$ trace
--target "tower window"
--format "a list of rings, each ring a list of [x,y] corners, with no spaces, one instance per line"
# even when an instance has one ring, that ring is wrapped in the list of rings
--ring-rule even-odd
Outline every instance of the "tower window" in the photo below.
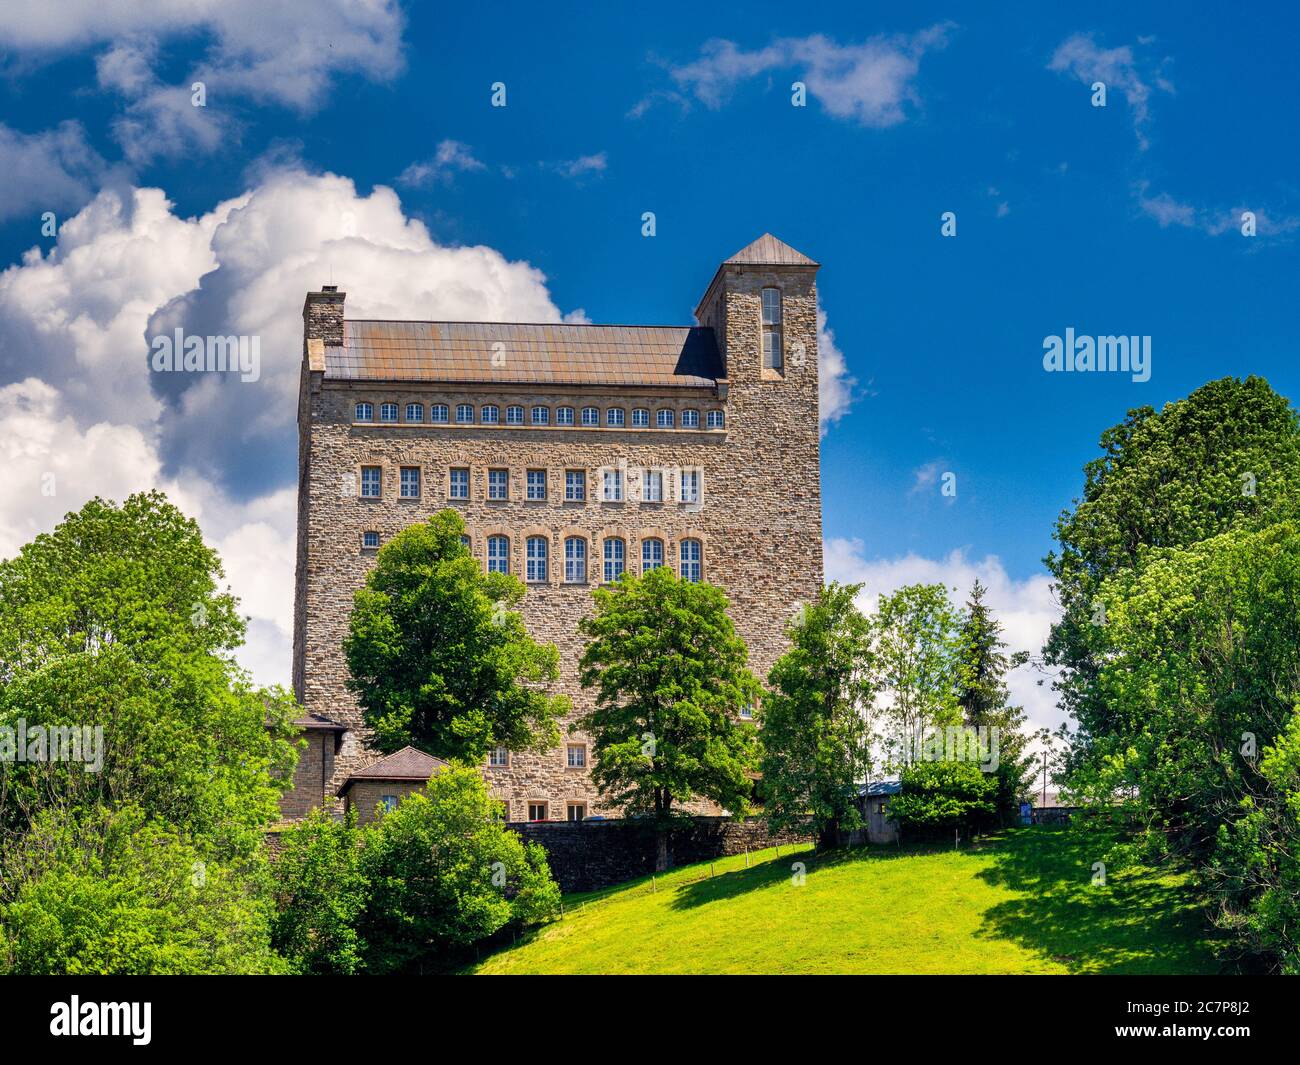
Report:
[[[642,540],[642,574],[647,573],[664,565],[664,544],[662,540],[655,538]]]
[[[586,540],[580,537],[570,537],[565,540],[565,581],[571,583],[585,583],[587,578],[586,566],[587,546]]]
[[[764,288],[761,293],[762,307],[763,353],[763,368],[780,370],[783,364],[782,331],[782,306],[780,289],[775,288]]]
[[[526,579],[531,582],[545,582],[548,578],[548,546],[546,538],[537,536],[527,538],[526,545]]]
[[[701,544],[699,540],[691,539],[681,540],[679,547],[680,571],[681,580],[696,582],[701,581]]]
[[[604,542],[604,581],[611,582],[616,580],[624,573],[625,551],[625,545],[623,540],[619,538],[607,538]]]

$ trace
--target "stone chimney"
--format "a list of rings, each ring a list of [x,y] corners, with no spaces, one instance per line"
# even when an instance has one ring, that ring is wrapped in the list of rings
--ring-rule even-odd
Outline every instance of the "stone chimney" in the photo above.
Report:
[[[303,307],[304,330],[304,353],[311,370],[324,371],[324,347],[341,347],[343,343],[345,293],[339,291],[336,285],[325,285],[320,291],[308,293]]]

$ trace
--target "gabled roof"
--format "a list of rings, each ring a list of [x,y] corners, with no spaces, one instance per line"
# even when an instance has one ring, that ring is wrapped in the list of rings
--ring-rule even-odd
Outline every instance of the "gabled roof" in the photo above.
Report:
[[[575,386],[713,387],[724,372],[713,329],[695,326],[606,326],[602,325],[439,322],[344,319],[343,345],[325,347],[325,377],[338,379]]]
[[[433,775],[449,765],[446,761],[409,746],[378,760],[350,775],[339,790],[339,796],[343,795],[355,781],[412,781],[416,782],[427,781]]]
[[[766,233],[727,259],[724,264],[779,265],[791,265],[820,266],[817,262],[770,234]]]

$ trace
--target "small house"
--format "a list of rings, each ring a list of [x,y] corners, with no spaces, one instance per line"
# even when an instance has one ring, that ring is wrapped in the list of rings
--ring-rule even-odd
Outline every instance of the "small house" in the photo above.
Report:
[[[340,788],[338,794],[345,802],[345,812],[354,808],[357,812],[357,824],[363,825],[376,819],[381,813],[394,808],[408,795],[424,788],[431,777],[450,765],[445,761],[408,746],[351,774]]]

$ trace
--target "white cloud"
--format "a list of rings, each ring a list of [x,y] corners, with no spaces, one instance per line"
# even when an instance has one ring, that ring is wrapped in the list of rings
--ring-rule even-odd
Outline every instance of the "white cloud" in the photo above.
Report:
[[[565,177],[571,179],[577,179],[593,174],[602,174],[607,168],[607,154],[603,151],[598,153],[582,156],[572,160],[551,164],[550,168]]]
[[[833,331],[828,327],[826,313],[819,306],[816,317],[819,384],[819,409],[821,434],[825,434],[830,425],[837,421],[847,412],[855,397],[854,392],[856,381],[849,373],[844,355],[835,342]]]
[[[1162,72],[1170,61],[1167,57],[1157,65],[1139,59],[1133,48],[1127,45],[1110,49],[1102,48],[1090,34],[1074,34],[1056,47],[1047,69],[1071,75],[1088,86],[1098,81],[1105,83],[1108,98],[1116,90],[1122,93],[1130,109],[1140,149],[1145,151],[1149,145],[1146,132],[1150,122],[1150,104],[1153,88],[1172,93],[1174,88]],[[1150,44],[1149,40],[1138,43]]]
[[[0,123],[0,170],[6,177],[0,184],[0,222],[29,211],[35,215],[47,211],[80,208],[88,199],[107,169],[105,162],[88,143],[82,126],[74,121],[67,121],[52,129],[32,134],[23,133]]]
[[[824,547],[826,579],[865,585],[858,601],[863,610],[874,611],[879,595],[913,583],[938,583],[948,588],[953,602],[962,607],[976,578],[989,589],[985,599],[1003,626],[1003,637],[1010,651],[1029,651],[1034,661],[1009,674],[1008,683],[1013,703],[1025,707],[1031,731],[1043,725],[1053,729],[1068,718],[1056,705],[1056,697],[1051,688],[1052,675],[1036,664],[1053,623],[1061,616],[1053,597],[1049,576],[1041,573],[1020,581],[1011,578],[996,555],[977,561],[967,558],[964,552],[956,549],[941,559],[929,559],[913,554],[891,559],[866,557],[865,546],[860,539],[831,538]]]
[[[474,156],[471,147],[453,139],[445,139],[438,144],[433,158],[410,164],[397,179],[400,184],[411,186],[422,186],[441,181],[450,181],[456,172],[479,171],[486,169],[485,165]]]
[[[268,168],[251,190],[197,218],[178,218],[161,189],[105,189],[62,227],[56,245],[44,254],[35,247],[0,275],[0,460],[7,464],[0,486],[0,555],[7,555],[95,495],[119,500],[134,491],[160,487],[199,524],[224,559],[230,584],[250,616],[250,646],[239,656],[261,682],[287,681],[290,655],[295,512],[295,425],[303,295],[331,277],[348,293],[348,312],[355,317],[559,321],[564,317],[549,296],[543,275],[526,262],[510,262],[492,248],[439,246],[421,223],[406,217],[394,192],[381,186],[364,196],[344,177]],[[146,336],[178,326],[196,335],[259,335],[263,374],[255,385],[206,374],[161,376],[150,372]],[[51,472],[55,495],[41,494]]]
[[[762,49],[747,51],[728,40],[711,40],[702,47],[700,58],[686,65],[670,68],[669,74],[683,93],[691,94],[711,109],[723,105],[739,83],[779,70],[790,70],[806,84],[808,90],[834,117],[852,120],[866,127],[885,128],[905,121],[909,107],[920,103],[913,84],[924,54],[944,47],[953,26],[943,22],[911,35],[877,35],[860,44],[841,44],[823,35],[779,39]],[[650,95],[629,112],[637,118],[658,98],[683,99],[680,95],[658,93]]]
[[[113,128],[129,157],[138,162],[191,147],[209,151],[232,134],[230,125],[212,105],[225,96],[240,96],[290,107],[301,113],[311,113],[324,105],[332,80],[341,73],[358,73],[376,80],[390,80],[403,69],[402,41],[404,18],[396,0],[114,0],[47,0],[39,4],[0,6],[0,45],[31,57],[53,57],[72,50],[107,46],[96,62],[100,85],[123,95],[129,103]],[[162,84],[155,73],[160,54],[172,41],[189,51],[197,34],[205,47],[181,84]],[[190,85],[202,80],[210,97],[207,109],[190,106]]]
[[[1178,200],[1166,192],[1149,194],[1149,182],[1140,182],[1135,186],[1134,193],[1139,209],[1158,223],[1162,229],[1173,226],[1197,230],[1211,236],[1218,236],[1227,233],[1240,234],[1245,212],[1249,211],[1255,215],[1256,234],[1260,237],[1282,237],[1300,229],[1300,217],[1276,213],[1258,206],[1251,208],[1243,205],[1225,209],[1209,209]]]

